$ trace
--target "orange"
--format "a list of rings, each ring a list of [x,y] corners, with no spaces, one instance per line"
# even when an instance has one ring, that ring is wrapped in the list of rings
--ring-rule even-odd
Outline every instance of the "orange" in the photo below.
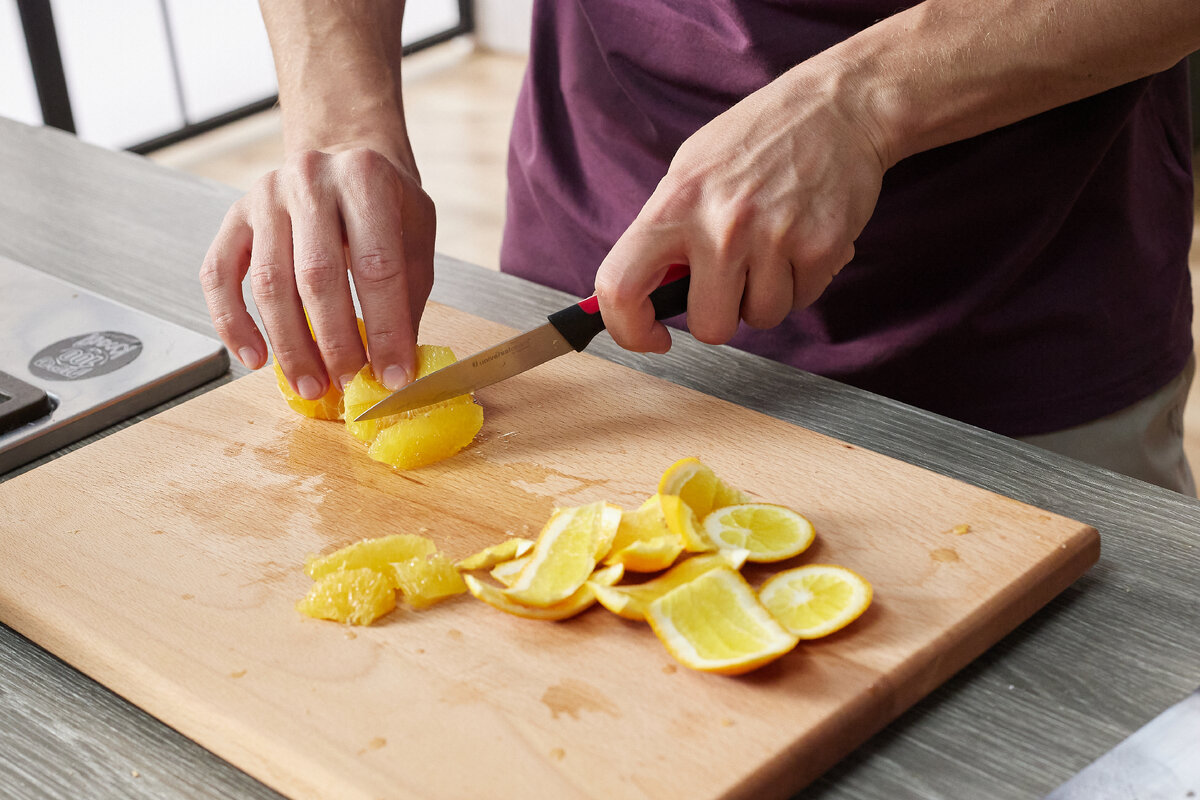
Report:
[[[279,363],[273,359],[272,361],[278,387],[288,405],[295,411],[310,418],[326,420],[341,420],[343,416],[343,395],[333,384],[322,397],[315,400],[308,400],[302,397],[293,390],[286,378]]]
[[[490,569],[499,564],[521,557],[533,547],[533,541],[519,537],[513,537],[505,541],[488,547],[472,555],[461,560],[454,565],[460,570],[479,570]]]
[[[369,568],[338,570],[324,575],[315,582],[306,596],[296,604],[297,611],[313,618],[334,620],[355,625],[367,625],[395,608],[395,589],[390,577]]]
[[[465,593],[468,588],[454,565],[442,554],[436,553],[429,556],[420,556],[390,564],[395,584],[410,607],[420,609],[425,608],[452,596]]]
[[[650,603],[645,617],[669,653],[682,664],[692,669],[723,674],[741,674],[770,662],[792,650],[798,642],[797,637],[785,630],[759,602],[753,590],[739,572],[726,565],[708,571],[677,587]]]
[[[370,568],[380,572],[390,571],[389,563],[404,561],[415,557],[432,555],[437,549],[432,539],[412,534],[396,534],[373,539],[365,539],[342,548],[325,556],[309,555],[304,568],[310,577],[317,579],[335,571],[360,568]]]
[[[847,568],[831,565],[809,565],[777,573],[760,588],[758,595],[761,602],[776,619],[793,634],[802,639],[813,639],[828,635],[846,626],[859,617],[870,605],[873,593],[871,585],[861,576]]]
[[[704,518],[703,528],[706,539],[721,548],[745,549],[749,551],[748,560],[754,562],[772,562],[794,557],[809,547],[815,536],[814,528],[808,520],[791,509],[782,506],[762,503],[751,503],[725,506],[714,510]]]
[[[710,570],[723,567],[739,570],[746,560],[747,551],[724,550],[713,554],[696,556],[681,562],[662,575],[640,584],[605,587],[597,587],[596,592],[598,601],[607,609],[625,618],[638,621],[645,620],[646,611],[652,602],[668,592]]]
[[[715,508],[731,505],[751,502],[751,498],[739,489],[726,483],[715,474],[712,469],[695,458],[685,458],[674,463],[661,476],[658,488],[658,494],[679,496],[694,512],[697,518],[701,521]]]
[[[446,459],[471,443],[483,425],[483,409],[477,404],[469,399],[467,402],[432,406],[412,412],[410,416],[382,429],[368,448],[368,455],[373,459],[400,469],[414,469]]]
[[[623,564],[627,571],[652,572],[668,568],[685,548],[680,536],[670,529],[661,503],[662,495],[654,495],[646,501],[635,511],[622,511],[620,521],[609,553],[605,559],[606,564]]]
[[[564,600],[581,587],[592,573],[597,563],[609,550],[620,521],[621,508],[603,501],[556,511],[541,532],[529,556],[530,560],[521,571],[512,585],[505,592],[509,598],[526,605],[548,606]]]
[[[292,409],[305,416],[317,419],[330,420],[342,420],[344,412],[343,397],[339,388],[332,383],[323,397],[313,400],[306,400],[293,390],[284,375],[281,367],[276,360],[272,359],[277,384],[286,402]],[[357,322],[364,349],[366,345],[365,325],[362,319],[358,317]],[[311,336],[312,330],[310,323],[309,330]]]
[[[513,598],[505,591],[484,583],[471,575],[465,575],[464,579],[470,592],[476,597],[486,603],[507,613],[526,618],[544,620],[561,620],[574,616],[595,604],[595,586],[610,585],[620,579],[624,568],[619,564],[595,571],[581,586],[564,599],[546,606],[533,606],[522,603]]]
[[[367,363],[346,387],[345,404],[346,428],[351,435],[368,444],[373,441],[381,430],[423,409],[416,410],[356,423],[354,419],[393,393],[375,378],[371,365]],[[456,361],[453,351],[447,347],[420,344],[417,348],[417,378],[422,377]],[[435,405],[469,402],[471,397],[464,395]]]

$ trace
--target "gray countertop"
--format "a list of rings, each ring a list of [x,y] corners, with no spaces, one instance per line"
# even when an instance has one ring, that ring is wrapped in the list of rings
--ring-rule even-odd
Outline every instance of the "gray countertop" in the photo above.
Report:
[[[727,348],[705,346],[679,335],[670,356],[652,358],[625,353],[603,336],[588,352],[1092,525],[1102,533],[1101,562],[1056,600],[841,762],[800,796],[807,798],[1040,798],[1200,684],[1200,502]],[[69,136],[0,119],[0,253],[197,331],[212,332],[196,277],[200,261],[236,191],[155,166],[141,157],[93,148]],[[279,795],[91,680],[10,629],[0,624],[0,794],[7,798],[265,798]],[[438,259],[434,300],[516,327],[528,327],[572,299],[564,294],[447,258]],[[238,367],[200,392],[245,373]],[[0,521],[0,537],[20,537]]]

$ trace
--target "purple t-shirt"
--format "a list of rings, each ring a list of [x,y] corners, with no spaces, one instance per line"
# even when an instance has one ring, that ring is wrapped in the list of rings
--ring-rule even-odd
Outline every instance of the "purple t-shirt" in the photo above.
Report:
[[[742,325],[731,345],[1008,435],[1032,435],[1070,427],[1121,409],[1161,388],[1182,370],[1191,351],[1191,298],[1187,260],[1193,220],[1186,70],[1180,66],[974,138],[906,158],[886,174],[876,211],[856,243],[855,255],[813,307],[792,313],[778,328],[759,332]],[[547,0],[536,2],[529,68],[517,107],[508,166],[509,196],[501,269],[584,297],[592,293],[597,266],[655,188],[679,145],[702,125],[794,65],[899,9],[895,0]]]

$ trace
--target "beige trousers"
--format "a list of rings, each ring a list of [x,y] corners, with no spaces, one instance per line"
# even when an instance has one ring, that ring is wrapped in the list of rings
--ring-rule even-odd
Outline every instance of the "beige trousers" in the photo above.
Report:
[[[1183,417],[1186,400],[1196,367],[1194,355],[1181,374],[1159,391],[1127,408],[1089,423],[1048,434],[1020,437],[1024,442],[1192,496],[1196,496],[1196,487],[1183,447]]]

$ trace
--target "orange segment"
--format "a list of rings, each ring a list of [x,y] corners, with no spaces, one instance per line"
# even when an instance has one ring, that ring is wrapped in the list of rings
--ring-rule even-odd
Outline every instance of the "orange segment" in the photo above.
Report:
[[[451,562],[442,554],[436,553],[431,556],[413,558],[391,564],[393,581],[409,606],[418,609],[426,608],[449,597],[464,593],[468,590],[462,578]]]
[[[761,666],[789,652],[796,646],[798,639],[782,627],[759,602],[752,588],[738,572],[728,567],[717,567],[679,586],[655,600],[647,608],[646,619],[669,653],[681,663],[692,669],[723,674],[740,674]]]
[[[354,422],[355,418],[391,394],[389,390],[375,378],[371,366],[367,363],[346,387],[345,402],[345,414],[347,430],[356,438],[367,443],[373,442],[380,431],[423,410],[421,409],[362,422]],[[422,377],[457,360],[449,347],[427,345],[419,345],[417,349],[417,378]],[[471,401],[468,394],[435,404],[439,406]]]
[[[557,510],[542,530],[530,555],[530,559],[511,587],[505,590],[509,598],[526,605],[548,606],[563,600],[580,588],[592,573],[598,560],[609,550],[620,521],[621,508],[603,501],[587,505]]]
[[[293,390],[287,380],[278,362],[273,359],[273,367],[278,387],[286,402],[293,410],[305,416],[316,419],[329,420],[341,420],[343,416],[343,395],[333,384],[322,397],[315,400],[308,400],[302,397]]]
[[[605,608],[625,618],[638,621],[645,620],[646,611],[651,603],[668,592],[713,569],[720,568],[740,569],[746,559],[747,551],[724,550],[713,554],[696,556],[681,562],[662,575],[643,583],[596,589],[597,599]]]
[[[273,359],[273,367],[278,386],[288,405],[300,414],[313,418],[327,420],[342,420],[344,412],[343,397],[340,389],[332,384],[326,394],[316,400],[307,400],[293,391],[277,361]],[[357,323],[365,351],[366,345],[365,324],[359,317]],[[312,330],[310,322],[309,329],[311,336]]]
[[[711,469],[696,458],[685,458],[674,463],[666,470],[660,479],[658,490],[659,494],[679,496],[695,512],[697,519],[702,521],[713,509],[729,505],[751,502],[751,498],[739,489],[724,482]]]
[[[856,573],[843,567],[831,565],[809,565],[778,573],[770,578],[759,590],[759,599],[772,615],[793,634],[802,639],[813,639],[828,635],[846,626],[859,617],[870,605],[873,593],[870,583]]]
[[[304,568],[310,577],[317,579],[335,571],[362,568],[370,568],[380,572],[390,572],[390,563],[405,561],[411,558],[433,555],[437,547],[431,539],[413,534],[396,534],[374,539],[365,539],[342,548],[326,556],[308,555]]]
[[[324,575],[315,582],[306,596],[296,604],[297,611],[313,618],[326,619],[357,625],[367,625],[395,608],[395,590],[390,577],[369,568],[338,570]]]
[[[574,616],[595,604],[595,587],[609,585],[620,579],[624,571],[620,564],[598,570],[567,598],[547,606],[532,606],[516,601],[505,591],[484,583],[472,575],[463,576],[469,591],[477,598],[498,609],[514,615],[532,619],[547,620],[560,620]]]
[[[448,458],[470,444],[483,426],[483,409],[477,403],[469,402],[443,406],[431,406],[382,430],[368,449],[368,455],[373,459],[400,469],[416,469]]]

